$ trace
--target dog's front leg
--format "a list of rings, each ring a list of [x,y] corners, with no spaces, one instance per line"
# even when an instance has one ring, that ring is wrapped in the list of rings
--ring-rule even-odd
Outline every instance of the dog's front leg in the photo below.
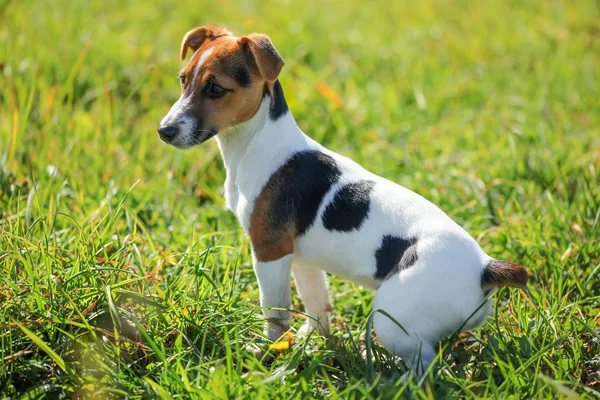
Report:
[[[260,293],[260,305],[267,320],[265,332],[270,340],[275,341],[281,337],[289,328],[291,293],[290,283],[293,254],[289,254],[273,261],[265,262],[254,260],[254,269],[257,277]]]
[[[305,335],[317,328],[322,335],[329,336],[330,328],[329,315],[332,310],[327,280],[327,276],[325,271],[308,266],[303,265],[295,261],[292,269],[297,291],[304,305],[308,319],[298,332],[299,335]]]

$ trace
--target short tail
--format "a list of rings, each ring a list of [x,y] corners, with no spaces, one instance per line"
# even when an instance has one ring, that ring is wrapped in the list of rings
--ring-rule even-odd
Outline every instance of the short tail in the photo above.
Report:
[[[484,268],[481,275],[481,287],[485,289],[494,287],[505,286],[514,287],[527,290],[527,286],[528,274],[524,267],[506,261],[496,260],[491,260]]]

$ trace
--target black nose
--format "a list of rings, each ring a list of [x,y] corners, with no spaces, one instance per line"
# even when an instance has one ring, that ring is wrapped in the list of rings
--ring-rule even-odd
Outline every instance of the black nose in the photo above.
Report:
[[[174,138],[178,133],[179,129],[177,125],[160,125],[158,129],[159,136],[164,140],[170,140]]]

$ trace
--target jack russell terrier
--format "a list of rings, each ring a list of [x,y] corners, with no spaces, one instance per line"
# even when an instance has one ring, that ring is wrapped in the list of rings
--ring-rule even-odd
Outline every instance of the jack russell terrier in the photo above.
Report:
[[[416,193],[367,171],[352,160],[328,150],[302,132],[288,109],[278,77],[285,63],[267,35],[259,34],[236,37],[220,25],[207,25],[188,31],[183,40],[179,56],[184,61],[189,48],[194,51],[189,63],[180,73],[181,95],[157,128],[162,141],[181,149],[193,147],[215,136],[226,167],[225,193],[227,205],[235,213],[251,242],[253,264],[260,291],[260,304],[267,319],[265,333],[274,342],[289,330],[290,278],[292,274],[309,319],[301,329],[303,333],[316,329],[326,336],[329,332],[329,315],[332,310],[326,273],[335,274],[376,290],[373,307],[384,312],[374,314],[374,330],[384,346],[392,353],[401,357],[414,372],[422,375],[435,358],[434,343],[460,329],[468,330],[483,324],[493,311],[489,295],[499,286],[526,288],[527,272],[522,266],[494,259],[487,255],[470,235],[436,206]]]

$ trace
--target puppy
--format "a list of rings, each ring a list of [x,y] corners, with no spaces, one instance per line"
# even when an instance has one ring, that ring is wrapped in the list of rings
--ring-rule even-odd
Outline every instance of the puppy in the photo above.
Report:
[[[482,324],[491,313],[490,293],[499,286],[526,287],[527,273],[523,267],[488,257],[470,235],[433,204],[414,192],[369,172],[350,159],[328,150],[301,132],[288,108],[278,78],[284,62],[267,35],[258,34],[236,37],[221,26],[207,25],[192,30],[185,35],[180,52],[181,60],[185,60],[189,49],[194,50],[191,59],[180,75],[181,96],[161,122],[158,131],[162,141],[181,149],[193,147],[215,136],[227,170],[225,193],[227,204],[236,215],[251,241],[253,264],[260,290],[260,303],[267,319],[265,334],[274,342],[289,329],[290,278],[292,274],[309,319],[301,331],[319,330],[324,335],[329,334],[329,315],[332,309],[326,273],[335,274],[376,290],[373,309],[384,311],[374,314],[374,329],[387,350],[403,359],[413,371],[421,375],[435,358],[434,343],[461,328],[467,330]]]

